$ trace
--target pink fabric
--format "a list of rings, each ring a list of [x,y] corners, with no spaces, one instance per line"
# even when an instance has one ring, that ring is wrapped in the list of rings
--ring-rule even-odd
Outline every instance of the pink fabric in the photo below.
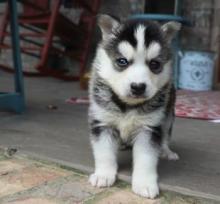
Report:
[[[177,98],[175,112],[177,117],[183,117],[201,119],[209,120],[220,119],[220,91],[199,91],[201,92],[187,91],[180,90],[178,91],[177,92]]]
[[[71,104],[89,104],[89,100],[88,97],[77,97],[79,98],[75,97],[72,97],[68,99],[64,102]]]

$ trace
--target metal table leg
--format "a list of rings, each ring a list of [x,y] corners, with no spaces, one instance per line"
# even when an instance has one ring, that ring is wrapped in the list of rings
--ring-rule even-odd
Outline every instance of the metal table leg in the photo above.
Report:
[[[3,109],[10,110],[14,111],[18,113],[22,113],[23,112],[25,108],[24,89],[23,79],[22,68],[21,55],[19,41],[18,20],[17,15],[18,17],[17,8],[17,1],[15,0],[8,0],[10,15],[10,20],[11,36],[13,51],[12,50],[13,58],[13,63],[15,71],[14,79],[15,85],[15,92],[13,93],[0,93],[0,108]]]

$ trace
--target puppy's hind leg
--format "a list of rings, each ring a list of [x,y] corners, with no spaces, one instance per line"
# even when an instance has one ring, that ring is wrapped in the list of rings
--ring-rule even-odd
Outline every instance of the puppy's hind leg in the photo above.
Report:
[[[174,161],[179,159],[179,158],[178,154],[174,152],[171,150],[166,142],[163,143],[161,149],[162,147],[160,157],[166,159],[170,160],[174,160]]]
[[[169,160],[178,160],[179,158],[178,154],[172,151],[169,147],[170,140],[171,138],[173,125],[175,117],[175,97],[176,99],[175,89],[173,85],[170,90],[169,99],[166,109],[166,115],[165,122],[163,126],[163,134],[161,148],[161,152],[160,156],[161,158],[165,158]]]
[[[92,147],[94,156],[95,164],[95,171],[91,176],[90,174],[89,182],[93,185],[91,186],[102,187],[108,187],[114,184],[115,180],[116,180],[117,168],[117,158],[118,144],[116,140],[112,134],[112,130],[103,127],[103,128],[99,135],[93,136],[91,138]]]
[[[178,160],[179,158],[178,154],[172,151],[169,146],[170,141],[172,132],[173,119],[169,121],[168,122],[164,128],[163,133],[164,134],[163,137],[163,141],[162,141],[160,157],[165,159],[172,160]]]

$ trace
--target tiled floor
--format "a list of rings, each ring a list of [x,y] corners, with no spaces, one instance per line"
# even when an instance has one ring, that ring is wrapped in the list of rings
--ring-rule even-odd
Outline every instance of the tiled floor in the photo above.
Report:
[[[168,192],[164,192],[157,198],[153,200],[142,198],[132,193],[128,184],[119,181],[113,188],[104,188],[100,189],[91,187],[87,181],[88,177],[87,176],[66,167],[61,168],[58,164],[39,161],[31,159],[32,158],[19,154],[12,157],[5,156],[3,151],[0,149],[0,203],[3,204],[78,204],[82,203],[89,204],[95,203],[100,204],[161,204],[165,203],[174,204],[190,204],[194,203],[203,204],[207,203],[214,204],[213,201],[190,197],[182,196],[178,194]]]

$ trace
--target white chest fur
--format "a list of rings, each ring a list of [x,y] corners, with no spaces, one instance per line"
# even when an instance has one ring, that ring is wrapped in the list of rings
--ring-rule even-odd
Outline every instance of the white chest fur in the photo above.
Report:
[[[90,114],[94,115],[97,120],[99,120],[105,125],[110,126],[108,125],[115,126],[120,131],[120,135],[121,139],[125,141],[128,140],[132,133],[141,128],[143,128],[147,129],[148,126],[154,126],[158,125],[163,116],[163,110],[159,109],[151,113],[145,114],[139,114],[134,110],[135,111],[130,111],[127,113],[120,113],[112,112],[108,111],[94,103],[90,105]]]

